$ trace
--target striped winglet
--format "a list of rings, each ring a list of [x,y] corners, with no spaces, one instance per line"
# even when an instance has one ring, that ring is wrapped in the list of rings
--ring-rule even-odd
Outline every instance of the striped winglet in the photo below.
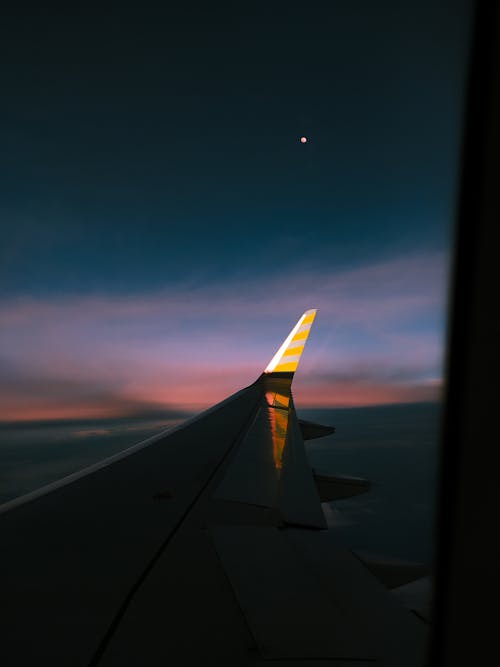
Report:
[[[266,368],[264,373],[294,373],[297,368],[308,336],[317,311],[316,309],[310,309],[304,313],[276,353]]]

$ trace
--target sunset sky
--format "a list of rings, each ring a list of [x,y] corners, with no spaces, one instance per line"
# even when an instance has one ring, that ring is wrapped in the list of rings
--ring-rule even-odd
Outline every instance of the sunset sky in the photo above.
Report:
[[[157,3],[103,10],[70,4],[49,15],[44,7],[6,12],[1,24],[2,74],[0,197],[0,421],[101,417],[196,410],[212,404],[256,379],[304,310],[317,307],[318,314],[294,384],[297,406],[350,406],[438,399],[442,380],[447,290],[459,166],[470,7],[468,0],[358,2],[191,3],[177,6]]]

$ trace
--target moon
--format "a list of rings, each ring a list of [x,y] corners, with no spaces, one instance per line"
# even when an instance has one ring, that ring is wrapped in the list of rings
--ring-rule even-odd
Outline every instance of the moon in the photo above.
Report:
[[[301,136],[303,137],[300,137],[300,142],[304,144],[305,143],[307,142],[307,138],[305,136]]]

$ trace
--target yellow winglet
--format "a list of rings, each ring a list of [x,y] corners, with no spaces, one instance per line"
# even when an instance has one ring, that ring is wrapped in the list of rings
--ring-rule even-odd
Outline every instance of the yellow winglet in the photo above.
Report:
[[[308,335],[317,312],[317,309],[310,309],[305,312],[282,344],[264,371],[264,373],[278,373],[283,372],[290,373],[294,373],[298,366]]]

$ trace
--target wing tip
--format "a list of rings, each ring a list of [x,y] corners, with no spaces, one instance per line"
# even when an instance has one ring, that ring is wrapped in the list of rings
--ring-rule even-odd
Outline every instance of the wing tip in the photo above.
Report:
[[[293,375],[297,368],[303,352],[312,324],[317,313],[317,308],[312,308],[305,311],[280,347],[264,371],[265,375],[274,374],[280,374],[284,373]]]

